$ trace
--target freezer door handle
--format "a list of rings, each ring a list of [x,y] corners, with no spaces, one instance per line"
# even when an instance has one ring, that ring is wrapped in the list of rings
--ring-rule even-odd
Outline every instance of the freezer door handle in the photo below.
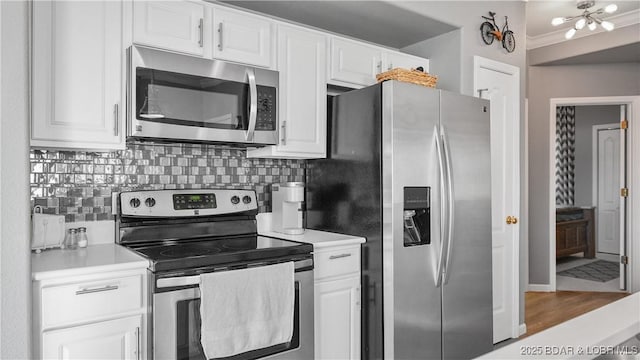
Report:
[[[451,160],[447,137],[445,131],[444,126],[441,127],[442,145],[446,174],[447,186],[446,184],[447,192],[447,211],[448,213],[446,217],[447,220],[446,239],[447,246],[446,251],[446,260],[444,266],[444,284],[446,284],[448,280],[448,267],[450,266],[451,258],[451,251],[453,239],[454,219],[454,193]]]
[[[436,124],[434,129],[434,133],[437,157],[438,159],[438,166],[440,178],[440,224],[440,246],[438,259],[436,285],[438,287],[442,286],[443,278],[443,269],[445,262],[446,255],[445,248],[445,241],[446,237],[444,233],[447,224],[446,217],[447,213],[446,211],[447,203],[445,200],[446,188],[446,183],[444,165],[444,160],[439,128]]]

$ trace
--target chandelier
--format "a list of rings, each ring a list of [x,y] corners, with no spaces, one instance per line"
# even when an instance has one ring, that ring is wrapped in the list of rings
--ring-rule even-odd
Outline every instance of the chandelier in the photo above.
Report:
[[[584,11],[581,15],[566,17],[557,17],[552,19],[551,23],[554,27],[570,21],[576,20],[574,27],[568,30],[565,34],[565,39],[571,39],[576,34],[577,30],[583,29],[586,25],[590,31],[595,30],[598,24],[607,31],[612,31],[614,28],[614,24],[608,21],[604,21],[594,15],[600,15],[606,13],[614,13],[617,9],[617,5],[611,4],[603,8],[601,8],[593,11],[587,10],[595,5],[595,0],[587,0],[583,1],[577,0],[577,8]]]

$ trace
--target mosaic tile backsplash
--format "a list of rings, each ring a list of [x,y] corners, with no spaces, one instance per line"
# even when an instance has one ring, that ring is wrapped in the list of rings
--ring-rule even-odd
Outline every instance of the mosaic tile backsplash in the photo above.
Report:
[[[271,211],[271,198],[268,185],[287,181],[304,181],[306,166],[305,160],[266,159],[247,159],[245,150],[214,145],[198,144],[167,144],[145,143],[129,143],[126,150],[105,153],[68,151],[31,150],[30,155],[31,172],[30,176],[31,202],[32,208],[37,205],[41,206],[44,214],[64,214],[67,222],[105,220],[113,220],[111,193],[132,190],[222,188],[255,189],[258,197],[259,212]]]

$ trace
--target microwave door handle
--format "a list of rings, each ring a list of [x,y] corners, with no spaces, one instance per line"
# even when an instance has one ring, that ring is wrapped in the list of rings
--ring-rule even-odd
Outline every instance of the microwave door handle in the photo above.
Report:
[[[248,69],[247,74],[249,82],[250,94],[250,104],[249,119],[249,123],[246,135],[246,141],[253,141],[254,133],[256,124],[257,116],[257,105],[258,99],[257,92],[257,88],[254,69]]]

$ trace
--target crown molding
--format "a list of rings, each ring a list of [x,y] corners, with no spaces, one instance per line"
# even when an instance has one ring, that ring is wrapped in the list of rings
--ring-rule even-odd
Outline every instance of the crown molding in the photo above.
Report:
[[[536,36],[527,36],[526,50],[530,50],[564,42],[579,38],[586,37],[607,31],[600,26],[598,26],[595,30],[589,31],[586,27],[583,29],[578,31],[572,39],[567,40],[564,36],[568,29],[567,28],[554,31],[549,33]],[[607,17],[606,20],[614,23],[616,27],[613,31],[616,29],[637,24],[640,24],[640,9],[635,10],[613,16]]]

